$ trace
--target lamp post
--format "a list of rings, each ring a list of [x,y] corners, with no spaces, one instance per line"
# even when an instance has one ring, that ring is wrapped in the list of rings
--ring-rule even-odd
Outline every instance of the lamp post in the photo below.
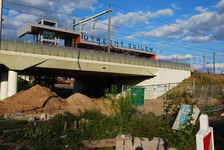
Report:
[[[2,16],[3,4],[3,0],[0,0],[0,49],[1,47],[1,42],[2,28],[2,20],[3,22]]]

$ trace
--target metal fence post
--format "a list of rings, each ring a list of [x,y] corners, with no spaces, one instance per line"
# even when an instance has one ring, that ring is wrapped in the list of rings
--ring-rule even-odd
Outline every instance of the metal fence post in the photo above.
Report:
[[[49,44],[49,53],[51,57],[51,44]]]
[[[212,100],[214,99],[213,96],[214,89],[214,85],[212,85],[212,94],[211,98],[210,105],[212,105]]]
[[[17,48],[16,39],[15,40],[15,52],[17,52]]]
[[[109,61],[110,63],[110,53],[106,54],[108,55]]]
[[[59,56],[59,49],[57,44],[57,56]]]
[[[5,50],[7,50],[7,41],[5,37]]]
[[[41,41],[41,46],[42,54],[43,56],[43,43]]]
[[[168,91],[168,96],[170,93],[170,82],[169,84]]]
[[[99,57],[98,52],[97,50],[97,59],[99,62]]]
[[[26,49],[25,40],[24,41],[24,53],[26,53]]]
[[[33,54],[35,54],[35,52],[34,41],[33,42]]]
[[[193,103],[195,100],[195,81],[193,81]]]
[[[164,117],[166,114],[166,104],[167,96],[166,98],[167,90],[167,85],[165,85],[164,88]]]

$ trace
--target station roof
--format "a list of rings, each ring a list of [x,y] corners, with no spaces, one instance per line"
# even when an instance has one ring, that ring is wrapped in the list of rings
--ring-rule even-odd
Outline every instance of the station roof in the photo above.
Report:
[[[95,46],[103,47],[107,47],[107,44],[98,43],[89,41],[82,40],[80,37],[81,37],[81,33],[76,31],[62,29],[62,28],[51,27],[49,26],[32,23],[28,23],[26,24],[17,30],[17,36],[18,38],[22,37],[27,34],[36,35],[38,35],[38,32],[41,31],[46,31],[56,33],[56,36],[61,38],[59,39],[65,39],[63,40],[75,38],[76,40],[79,36],[79,42],[77,43],[81,46],[79,47],[87,47],[88,45]],[[112,49],[116,49],[122,51],[127,51],[137,53],[141,55],[147,55],[150,57],[156,55],[156,53],[155,52],[147,51],[125,47],[112,45],[111,47]]]
[[[60,37],[60,39],[67,39],[71,38],[70,39],[75,37],[76,38],[80,36],[80,32],[70,30],[66,30],[61,28],[57,28],[48,26],[42,25],[32,23],[28,23],[26,24],[17,30],[17,37],[20,38],[27,34],[36,35],[38,35],[38,32],[41,31],[47,31],[56,33],[57,37]]]

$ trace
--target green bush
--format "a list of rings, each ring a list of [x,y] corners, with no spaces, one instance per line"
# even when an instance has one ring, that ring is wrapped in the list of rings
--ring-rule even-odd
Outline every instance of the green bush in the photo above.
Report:
[[[18,77],[18,92],[22,90],[26,90],[32,87],[33,86],[35,85],[33,84],[28,83],[30,82],[25,81],[20,77]]]
[[[133,138],[136,137],[145,137],[151,140],[155,137],[163,138],[168,140],[168,147],[174,147],[181,150],[192,150],[196,149],[196,135],[199,129],[198,122],[194,125],[190,122],[192,118],[192,110],[189,114],[189,119],[186,123],[185,128],[180,128],[180,130],[174,131],[172,127],[178,111],[182,104],[189,104],[193,107],[195,103],[188,100],[190,94],[177,92],[167,96],[170,101],[167,105],[167,116],[155,116],[155,114],[150,112],[138,118],[131,118],[130,115],[135,108],[130,105],[130,100],[128,92],[125,96],[121,96],[117,99],[116,89],[115,85],[112,89],[112,94],[107,98],[111,101],[111,105],[105,106],[111,110],[111,115],[106,115],[101,113],[100,110],[94,109],[88,109],[80,110],[76,115],[69,112],[65,112],[57,115],[53,118],[45,122],[37,122],[36,126],[33,122],[29,123],[15,122],[14,127],[15,128],[21,124],[30,128],[27,130],[22,132],[6,134],[0,133],[2,139],[6,139],[11,138],[15,142],[29,139],[33,149],[43,150],[48,149],[84,149],[81,143],[82,140],[86,140],[113,139],[120,133],[131,134]],[[223,121],[218,124],[210,124],[214,129],[215,149],[223,149]],[[74,121],[79,121],[83,118],[89,120],[88,124],[84,123],[81,124],[83,129],[82,131],[80,125],[76,131],[74,129]],[[64,125],[67,120],[68,126],[64,131]],[[67,138],[59,138],[64,135],[67,135]],[[4,125],[0,125],[1,128]]]
[[[125,133],[126,130],[127,132],[127,126],[126,126],[129,121],[130,118],[132,113],[136,110],[136,106],[135,108],[132,104],[131,106],[131,100],[130,95],[128,91],[125,91],[124,97],[121,93],[118,98],[117,100],[118,93],[117,90],[117,86],[115,85],[111,85],[111,93],[109,93],[109,89],[107,89],[106,88],[107,98],[110,102],[110,105],[106,105],[105,100],[106,99],[102,98],[103,103],[106,109],[110,112],[112,117],[116,118],[119,122],[120,126],[120,130],[119,128],[120,133]]]

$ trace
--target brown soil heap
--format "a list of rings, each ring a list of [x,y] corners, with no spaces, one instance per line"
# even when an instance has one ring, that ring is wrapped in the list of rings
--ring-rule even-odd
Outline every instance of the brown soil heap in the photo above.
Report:
[[[0,114],[2,115],[7,113],[11,113],[20,112],[31,110],[35,108],[35,107],[39,108],[58,109],[59,106],[63,106],[67,105],[67,102],[49,89],[44,87],[42,87],[39,85],[35,85],[35,86],[25,91],[21,91],[18,93],[12,96],[5,99],[4,100],[0,105]]]
[[[80,93],[76,93],[72,95],[65,100],[70,104],[68,105],[94,105],[94,104],[90,98]]]

